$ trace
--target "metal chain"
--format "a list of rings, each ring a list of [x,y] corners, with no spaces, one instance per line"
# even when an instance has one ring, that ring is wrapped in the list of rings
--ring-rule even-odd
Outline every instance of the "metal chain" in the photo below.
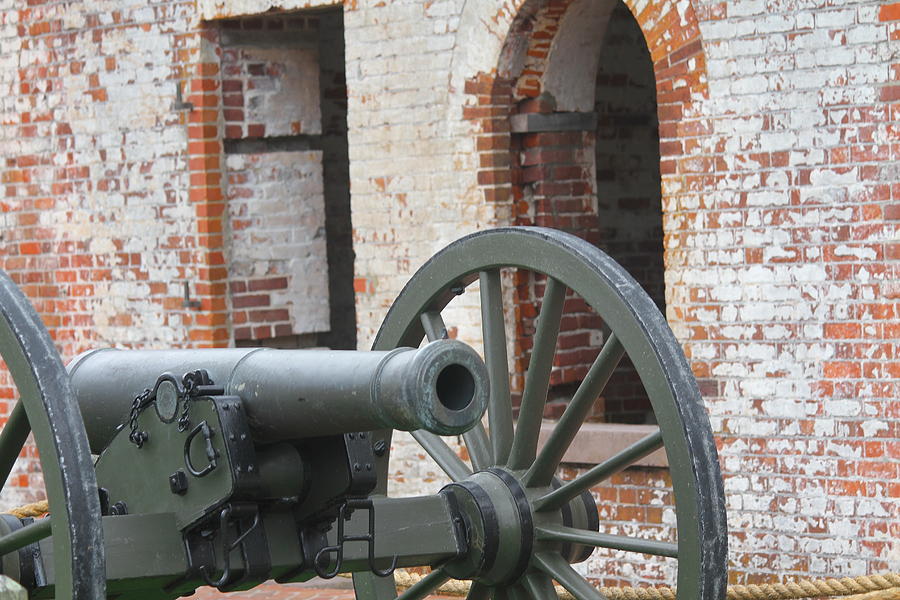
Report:
[[[182,412],[177,424],[179,432],[185,432],[190,426],[189,414],[190,402],[195,392],[197,384],[196,378],[190,371],[183,376],[182,381],[184,388],[184,392],[181,398],[182,406]]]
[[[182,406],[181,412],[177,424],[179,432],[185,432],[190,427],[189,412],[191,399],[197,394],[199,385],[212,382],[207,382],[208,377],[205,372],[197,370],[186,373],[182,378],[183,391],[179,391],[179,396]],[[155,399],[152,391],[148,388],[134,398],[131,408],[128,421],[130,429],[129,440],[140,449],[149,438],[149,433],[139,430],[137,421],[141,411]]]
[[[146,389],[134,398],[131,408],[129,418],[130,429],[129,440],[139,448],[143,446],[144,442],[150,437],[147,432],[139,430],[137,421],[140,413],[151,401],[151,389]]]

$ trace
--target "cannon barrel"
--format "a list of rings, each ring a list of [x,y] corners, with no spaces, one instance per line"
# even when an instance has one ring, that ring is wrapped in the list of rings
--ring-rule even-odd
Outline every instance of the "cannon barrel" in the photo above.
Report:
[[[454,340],[439,340],[419,349],[401,348],[387,352],[310,350],[248,349],[139,350],[98,349],[81,354],[67,366],[93,453],[104,449],[127,418],[134,397],[152,386],[163,372],[177,375],[204,368],[215,384],[224,387],[225,394],[241,397],[254,439],[263,443],[385,428],[405,430],[423,429],[442,435],[458,434],[470,428],[480,419],[486,407],[490,384],[483,361],[471,347]]]

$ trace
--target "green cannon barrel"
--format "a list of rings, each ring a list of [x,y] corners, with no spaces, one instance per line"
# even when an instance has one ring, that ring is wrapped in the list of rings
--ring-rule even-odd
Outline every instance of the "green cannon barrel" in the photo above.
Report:
[[[204,368],[215,384],[224,387],[225,394],[241,397],[254,439],[262,443],[384,428],[407,430],[424,429],[441,435],[453,435],[468,430],[480,419],[486,407],[490,386],[484,362],[470,346],[454,340],[439,340],[418,349],[402,348],[387,352],[266,349],[121,350],[105,349],[88,351],[75,358],[68,366],[93,453],[104,449],[127,417],[134,397],[153,385],[162,373],[177,375]]]

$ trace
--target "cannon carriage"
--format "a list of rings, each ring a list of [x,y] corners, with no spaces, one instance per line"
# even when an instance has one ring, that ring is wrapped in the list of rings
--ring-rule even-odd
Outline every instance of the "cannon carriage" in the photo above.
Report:
[[[6,479],[29,433],[33,433],[41,459],[52,516],[38,521],[7,516],[0,520],[2,572],[23,583],[33,598],[169,599],[189,594],[203,584],[224,590],[247,589],[269,579],[284,582],[352,573],[358,599],[388,600],[399,596],[391,573],[398,567],[431,567],[431,573],[399,595],[403,600],[422,599],[449,578],[471,580],[469,600],[555,599],[554,581],[582,600],[603,598],[571,564],[585,560],[596,546],[677,559],[679,599],[720,600],[726,589],[726,535],[723,491],[714,442],[699,392],[681,349],[655,305],[626,272],[601,251],[574,236],[541,228],[505,228],[465,236],[438,253],[415,274],[392,305],[370,352],[232,349],[88,352],[64,367],[36,313],[7,277],[0,278],[0,350],[21,395],[0,435],[0,469]],[[555,475],[567,450],[621,358],[628,355],[650,398],[659,429],[568,482]],[[601,533],[591,487],[662,447],[667,455],[675,501],[677,542]],[[547,440],[538,442],[564,304],[574,294],[604,319],[604,345]],[[512,269],[547,276],[518,414],[513,418],[501,274]],[[387,487],[392,431],[408,430],[452,481],[430,494],[411,498],[391,498]],[[475,281],[479,290],[483,355],[448,337],[442,311]],[[467,449],[467,463],[442,438],[460,435]]]

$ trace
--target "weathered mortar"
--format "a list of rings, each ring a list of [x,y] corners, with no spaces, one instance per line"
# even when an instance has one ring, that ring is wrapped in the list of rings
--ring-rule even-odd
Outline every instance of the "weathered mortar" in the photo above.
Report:
[[[836,575],[900,569],[900,412],[897,357],[898,157],[900,7],[896,3],[738,0],[678,2],[637,0],[627,3],[645,35],[655,65],[659,109],[668,315],[700,381],[720,445],[728,495],[734,578],[754,582],[793,574]],[[199,289],[220,256],[197,241],[217,233],[197,230],[226,214],[214,191],[222,175],[219,73],[209,74],[208,106],[207,131],[191,137],[188,127],[202,127],[172,107],[177,83],[189,84],[189,67],[217,64],[215,53],[200,54],[194,3],[132,4],[90,2],[78,7],[50,3],[21,10],[8,4],[0,19],[0,70],[4,193],[0,265],[24,283],[67,357],[90,345],[182,345],[207,326],[218,329],[193,341],[227,343],[228,324],[221,274]],[[479,183],[479,172],[510,170],[504,115],[476,113],[492,104],[495,76],[510,77],[522,48],[505,42],[520,2],[357,2],[345,6],[346,62],[359,347],[368,347],[390,302],[413,270],[444,244],[470,230],[514,221],[511,183]],[[624,485],[634,497],[598,493],[605,520],[616,521],[620,505],[637,507],[640,492],[657,498],[659,473],[638,471]],[[612,582],[634,573],[633,581],[653,581],[665,568],[629,554],[619,563],[591,563],[592,573]],[[201,0],[199,16],[212,19],[313,4]],[[180,307],[184,280],[209,304],[200,312]],[[32,478],[4,491],[4,502],[18,503],[31,495]],[[188,191],[204,189],[204,203],[220,216],[201,216]],[[477,328],[462,309],[447,324]],[[188,150],[188,139],[212,142],[199,154]],[[19,467],[23,475],[35,467],[33,457]],[[202,91],[183,85],[186,98]]]

